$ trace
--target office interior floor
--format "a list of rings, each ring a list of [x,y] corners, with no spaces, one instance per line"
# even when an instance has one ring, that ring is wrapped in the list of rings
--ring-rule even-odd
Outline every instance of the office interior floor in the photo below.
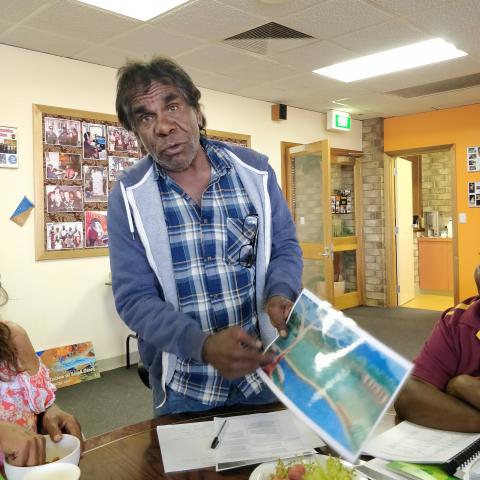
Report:
[[[61,407],[77,416],[87,438],[124,426],[152,418],[153,411],[151,390],[145,387],[138,377],[135,364],[130,369],[120,368],[102,373],[101,378],[58,390],[57,401]],[[424,310],[409,308],[391,308],[358,307],[344,311],[346,315],[354,319],[364,329],[410,360],[415,357],[440,315],[439,311]]]
[[[402,305],[402,307],[409,308],[419,309],[436,310],[443,311],[455,304],[454,303],[454,297],[450,295],[424,294],[417,294],[413,299],[406,303]]]

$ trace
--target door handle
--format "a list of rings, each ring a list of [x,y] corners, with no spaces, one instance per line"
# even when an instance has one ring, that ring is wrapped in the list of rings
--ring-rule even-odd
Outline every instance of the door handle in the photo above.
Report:
[[[330,251],[329,247],[325,247],[324,249],[324,253],[320,253],[320,257],[321,256],[327,257],[330,256]]]

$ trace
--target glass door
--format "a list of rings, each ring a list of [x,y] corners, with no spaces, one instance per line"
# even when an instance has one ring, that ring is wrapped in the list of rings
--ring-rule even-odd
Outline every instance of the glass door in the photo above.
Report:
[[[297,233],[304,259],[303,285],[321,298],[334,303],[332,227],[330,208],[330,151],[328,140],[292,147],[290,147],[288,157],[289,171],[287,175],[287,182],[288,200],[297,229]]]
[[[332,218],[332,229],[334,258],[333,262],[334,304],[337,308],[342,309],[363,304],[362,294],[363,288],[362,277],[363,273],[361,267],[363,263],[362,222],[361,207],[362,203],[361,194],[361,179],[360,164],[356,158],[362,152],[354,152],[337,149],[331,149],[330,153],[331,159],[331,196],[330,207]]]

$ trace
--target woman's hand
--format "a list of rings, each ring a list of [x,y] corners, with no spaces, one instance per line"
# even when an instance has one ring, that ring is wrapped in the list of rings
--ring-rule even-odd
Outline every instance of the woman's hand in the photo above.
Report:
[[[6,460],[9,464],[22,467],[40,465],[45,463],[45,438],[41,435],[35,434],[28,431],[17,425],[4,422],[0,422],[0,449],[5,455]]]
[[[3,322],[10,328],[10,341],[16,353],[18,365],[21,370],[26,371],[29,375],[33,375],[37,373],[39,368],[39,361],[31,342],[24,328],[17,324],[16,323],[7,321],[8,322]]]
[[[62,432],[76,436],[81,441],[81,450],[83,453],[83,438],[80,425],[76,417],[64,411],[54,403],[44,412],[42,420],[42,425],[44,432],[49,434],[52,441],[57,442],[61,440],[62,436]]]

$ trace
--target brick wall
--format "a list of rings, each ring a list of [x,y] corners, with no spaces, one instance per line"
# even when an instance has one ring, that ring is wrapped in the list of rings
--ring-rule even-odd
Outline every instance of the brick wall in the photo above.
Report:
[[[452,193],[451,166],[448,153],[444,152],[436,152],[422,155],[422,186],[423,208],[424,212],[439,211],[439,230],[438,234],[445,228],[449,220],[452,219]]]
[[[363,120],[363,141],[362,174],[364,225],[363,232],[365,256],[365,304],[371,306],[386,306],[385,230],[384,225],[385,219],[384,200],[383,119],[379,118]]]

